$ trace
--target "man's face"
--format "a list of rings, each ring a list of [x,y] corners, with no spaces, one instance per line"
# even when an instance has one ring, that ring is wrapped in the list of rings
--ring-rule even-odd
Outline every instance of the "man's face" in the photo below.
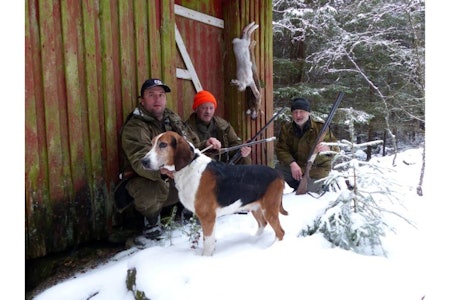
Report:
[[[197,115],[200,120],[206,123],[209,123],[213,117],[215,112],[214,104],[209,102],[205,103],[204,103],[198,106],[196,110]]]
[[[166,93],[163,88],[164,87],[157,86],[146,89],[141,99],[141,104],[146,111],[150,113],[154,117],[160,120],[162,118],[164,111],[166,107]]]
[[[303,110],[297,109],[292,111],[292,116],[294,121],[297,125],[301,127],[308,121],[310,114],[310,112]]]

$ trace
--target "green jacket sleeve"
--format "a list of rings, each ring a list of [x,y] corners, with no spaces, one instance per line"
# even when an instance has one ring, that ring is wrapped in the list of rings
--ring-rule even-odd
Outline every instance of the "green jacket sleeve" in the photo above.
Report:
[[[281,165],[288,165],[295,160],[294,156],[291,154],[292,152],[290,149],[289,144],[289,140],[290,136],[288,132],[289,131],[288,127],[286,123],[284,123],[283,125],[282,123],[277,139],[275,146],[275,151],[277,158],[279,161]]]
[[[152,137],[156,135],[151,130],[149,126],[144,122],[134,119],[135,120],[130,120],[122,130],[121,141],[123,151],[126,158],[130,164],[132,169],[140,176],[153,180],[160,180],[161,178],[159,169],[156,171],[144,169],[141,162],[142,158],[150,151],[152,144],[151,145]]]
[[[218,138],[222,144],[222,148],[237,146],[242,144],[243,142],[229,122],[224,119],[219,117],[215,117],[216,122],[216,126]],[[236,153],[240,151],[239,149],[228,152],[224,157],[226,157],[222,161],[226,162],[229,158],[233,157]]]
[[[183,136],[195,146],[193,147],[199,148],[201,143],[200,139],[198,136],[187,123],[182,121],[182,120],[179,116],[174,113],[170,111],[169,116],[171,128],[170,130],[176,131],[176,132],[182,136]]]

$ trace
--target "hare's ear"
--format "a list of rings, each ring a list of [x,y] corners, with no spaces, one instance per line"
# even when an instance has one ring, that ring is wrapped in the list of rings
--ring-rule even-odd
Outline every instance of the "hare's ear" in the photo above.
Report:
[[[188,142],[181,136],[177,134],[177,136],[173,138],[172,144],[174,149],[175,149],[174,156],[175,171],[179,171],[180,170],[189,164],[192,160],[194,156],[194,153],[191,148]]]

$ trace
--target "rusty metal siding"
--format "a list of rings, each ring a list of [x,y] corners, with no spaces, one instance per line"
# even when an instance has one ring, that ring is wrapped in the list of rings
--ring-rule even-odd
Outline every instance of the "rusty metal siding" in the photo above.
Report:
[[[25,174],[26,258],[34,258],[66,249],[77,244],[105,237],[112,224],[112,193],[119,169],[119,131],[123,121],[136,104],[140,86],[148,77],[160,77],[173,89],[168,98],[168,106],[185,118],[191,113],[192,100],[196,92],[192,80],[176,79],[176,68],[184,67],[175,40],[175,23],[178,28],[204,88],[212,91],[219,100],[218,114],[230,120],[237,131],[245,139],[250,138],[272,115],[271,1],[221,1],[156,0],[152,1],[126,0],[115,1],[103,0],[25,0]],[[253,121],[246,115],[245,95],[229,84],[235,73],[235,62],[230,43],[250,20],[267,23],[257,30],[255,36],[258,42],[256,49],[261,78],[265,85],[263,92],[263,117]],[[174,9],[175,4],[224,20],[226,28],[219,28],[176,15]],[[254,152],[256,163],[270,162],[272,153],[258,147]]]

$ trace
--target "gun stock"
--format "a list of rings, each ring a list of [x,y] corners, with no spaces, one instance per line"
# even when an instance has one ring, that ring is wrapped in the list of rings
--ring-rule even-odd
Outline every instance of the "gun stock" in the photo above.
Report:
[[[310,177],[309,173],[313,163],[317,155],[317,152],[316,152],[312,155],[310,156],[307,162],[307,164],[305,168],[305,171],[298,187],[296,191],[296,195],[302,195],[307,193],[308,189],[308,183],[310,179]],[[324,134],[321,136],[324,137]]]
[[[306,194],[308,190],[308,182],[310,179],[309,173],[313,163],[317,155],[316,147],[319,143],[323,141],[327,130],[331,123],[331,121],[335,114],[342,100],[343,96],[343,92],[339,92],[337,97],[328,115],[326,120],[313,145],[309,154],[307,164],[303,173],[303,176],[298,187],[296,191],[296,195]]]

